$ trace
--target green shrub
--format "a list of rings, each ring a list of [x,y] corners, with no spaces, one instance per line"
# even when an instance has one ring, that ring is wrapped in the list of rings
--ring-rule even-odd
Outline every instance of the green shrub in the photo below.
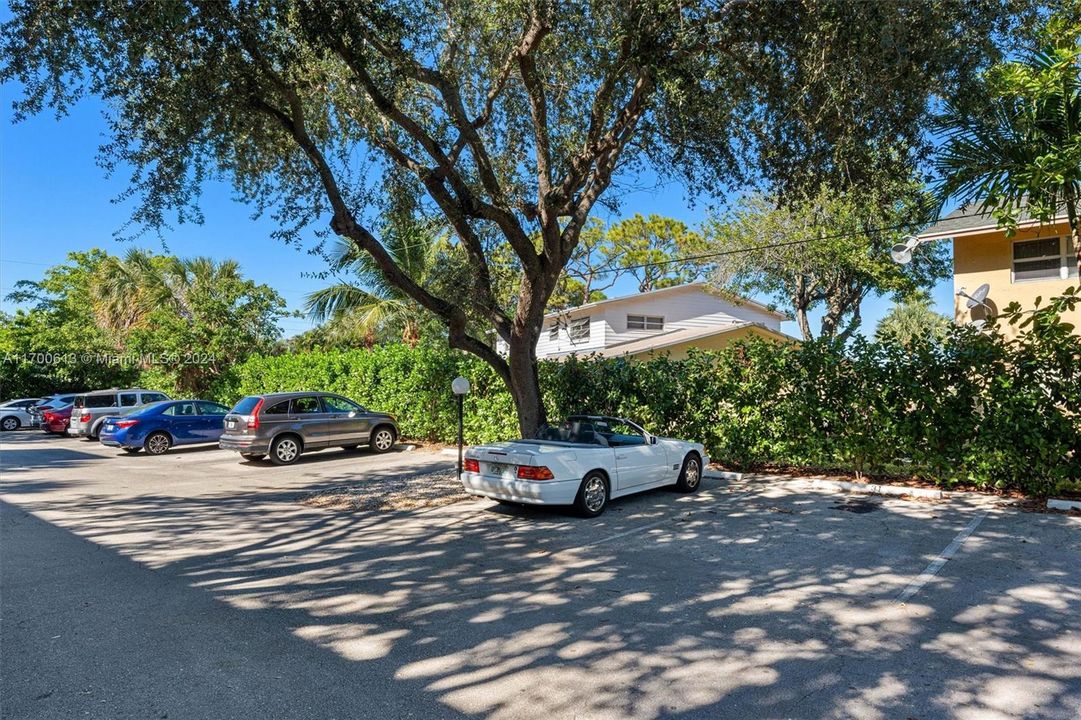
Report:
[[[752,469],[768,465],[843,469],[872,474],[902,473],[949,485],[959,482],[1045,494],[1081,479],[1081,340],[1059,316],[1078,302],[1072,292],[1034,313],[1008,308],[1001,321],[1026,330],[1019,340],[1008,340],[993,326],[983,332],[957,327],[945,338],[899,345],[858,339],[846,346],[818,341],[787,345],[752,340],[717,352],[693,352],[683,361],[661,357],[644,362],[587,357],[541,362],[541,379],[548,416],[554,418],[576,413],[610,414],[635,419],[656,434],[702,441],[712,458],[733,467]],[[455,441],[456,409],[449,383],[461,374],[474,386],[465,404],[465,437],[471,443],[512,438],[518,434],[513,403],[500,378],[478,358],[442,347],[389,345],[366,350],[252,357],[218,380],[218,399],[231,403],[244,394],[303,389],[334,391],[396,416],[405,437],[446,442]]]

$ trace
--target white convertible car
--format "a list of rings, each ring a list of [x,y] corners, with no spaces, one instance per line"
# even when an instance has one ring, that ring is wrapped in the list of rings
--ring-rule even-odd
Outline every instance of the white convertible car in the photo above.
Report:
[[[601,416],[572,416],[562,423],[542,426],[535,439],[524,439],[471,447],[465,455],[462,478],[467,492],[509,504],[573,505],[582,516],[595,517],[603,512],[611,499],[664,486],[675,486],[683,492],[693,492],[699,488],[703,470],[709,461],[701,444],[654,436],[630,420]]]

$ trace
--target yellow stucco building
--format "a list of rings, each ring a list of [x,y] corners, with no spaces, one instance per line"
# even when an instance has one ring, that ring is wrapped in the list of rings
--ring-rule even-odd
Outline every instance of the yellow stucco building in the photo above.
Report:
[[[1079,285],[1075,256],[1067,223],[1064,217],[1052,224],[1042,225],[1023,216],[1016,233],[1010,238],[990,215],[978,213],[973,206],[965,206],[953,212],[918,236],[921,241],[952,240],[954,268],[954,320],[959,324],[981,320],[1004,309],[1015,300],[1025,309],[1034,309],[1037,296],[1046,303],[1048,298],[1059,295],[1068,287]],[[984,284],[989,285],[985,301],[970,308],[969,298]],[[1075,326],[1075,331],[1081,334],[1081,307],[1063,317]],[[1014,334],[1008,326],[1002,326],[1007,335]]]

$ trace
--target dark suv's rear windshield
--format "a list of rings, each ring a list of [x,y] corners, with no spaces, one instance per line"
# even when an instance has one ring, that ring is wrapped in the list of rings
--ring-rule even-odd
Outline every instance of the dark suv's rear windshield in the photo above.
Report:
[[[246,415],[250,414],[260,400],[260,396],[248,396],[241,399],[234,407],[231,412],[235,414]]]

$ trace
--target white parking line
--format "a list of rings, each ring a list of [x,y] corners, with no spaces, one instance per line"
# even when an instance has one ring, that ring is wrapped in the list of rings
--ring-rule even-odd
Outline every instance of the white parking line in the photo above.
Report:
[[[972,534],[989,513],[989,510],[975,516],[972,520],[934,560],[929,564],[925,570],[898,595],[896,602],[900,604],[904,604],[924,587],[941,569],[949,559],[953,557],[963,544]]]

